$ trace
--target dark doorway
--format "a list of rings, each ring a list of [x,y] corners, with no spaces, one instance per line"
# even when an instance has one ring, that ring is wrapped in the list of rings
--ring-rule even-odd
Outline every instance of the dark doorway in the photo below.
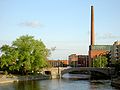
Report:
[[[45,71],[46,76],[47,75],[51,75],[51,71]]]

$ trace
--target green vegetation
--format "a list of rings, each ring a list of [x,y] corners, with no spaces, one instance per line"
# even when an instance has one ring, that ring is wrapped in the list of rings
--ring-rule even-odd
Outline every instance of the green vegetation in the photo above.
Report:
[[[2,70],[9,72],[13,72],[13,73],[17,72],[23,74],[28,74],[28,72],[36,72],[40,70],[42,68],[48,66],[48,64],[46,60],[50,53],[50,51],[49,51],[41,40],[35,40],[33,36],[31,36],[25,35],[20,37],[14,41],[13,41],[11,46],[9,45],[3,45],[0,49],[2,53],[1,57],[0,58],[0,66]]]
[[[106,56],[100,56],[96,57],[93,61],[93,67],[106,67],[107,63],[108,64],[107,60],[108,60]]]

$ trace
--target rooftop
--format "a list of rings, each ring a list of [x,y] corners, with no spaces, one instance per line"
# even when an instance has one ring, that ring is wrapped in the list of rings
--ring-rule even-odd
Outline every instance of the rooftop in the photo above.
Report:
[[[93,50],[106,50],[110,51],[112,47],[112,45],[94,45],[90,46],[90,49]]]

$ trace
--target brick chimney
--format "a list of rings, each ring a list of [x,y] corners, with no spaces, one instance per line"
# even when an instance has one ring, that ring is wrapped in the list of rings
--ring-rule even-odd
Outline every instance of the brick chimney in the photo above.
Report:
[[[92,5],[91,8],[91,45],[94,45],[95,43],[95,42],[94,29],[94,9]]]

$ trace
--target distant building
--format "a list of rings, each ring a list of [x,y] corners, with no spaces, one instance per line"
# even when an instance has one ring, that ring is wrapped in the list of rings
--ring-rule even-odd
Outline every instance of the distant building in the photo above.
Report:
[[[89,48],[89,66],[93,66],[93,63],[92,63],[94,59],[98,56],[103,55],[105,55],[109,53],[112,47],[112,45],[90,45]]]
[[[60,60],[60,62],[64,65],[68,65],[68,60]]]
[[[87,67],[88,65],[88,55],[81,55],[71,54],[69,57],[68,61],[70,66],[76,66],[83,67]]]
[[[48,63],[53,67],[59,67],[57,66],[63,67],[68,66],[68,60],[48,60]]]
[[[96,45],[92,46],[92,44],[89,49],[90,49],[89,52],[89,63],[92,67],[92,62],[96,57],[101,55],[105,55],[109,54],[109,58],[107,59],[110,59],[109,65],[110,64],[114,65],[115,63],[120,62],[120,41],[116,41],[116,43],[115,41],[113,45]]]
[[[111,54],[111,57],[110,57],[113,65],[114,64],[117,62],[120,62],[120,41],[115,41],[117,42],[114,42],[113,46],[112,46],[110,54]]]
[[[78,60],[78,56],[76,54],[72,54],[70,55],[69,55],[68,59],[69,65],[73,62],[77,62]]]
[[[78,66],[83,67],[88,67],[89,66],[88,55],[78,55]]]

